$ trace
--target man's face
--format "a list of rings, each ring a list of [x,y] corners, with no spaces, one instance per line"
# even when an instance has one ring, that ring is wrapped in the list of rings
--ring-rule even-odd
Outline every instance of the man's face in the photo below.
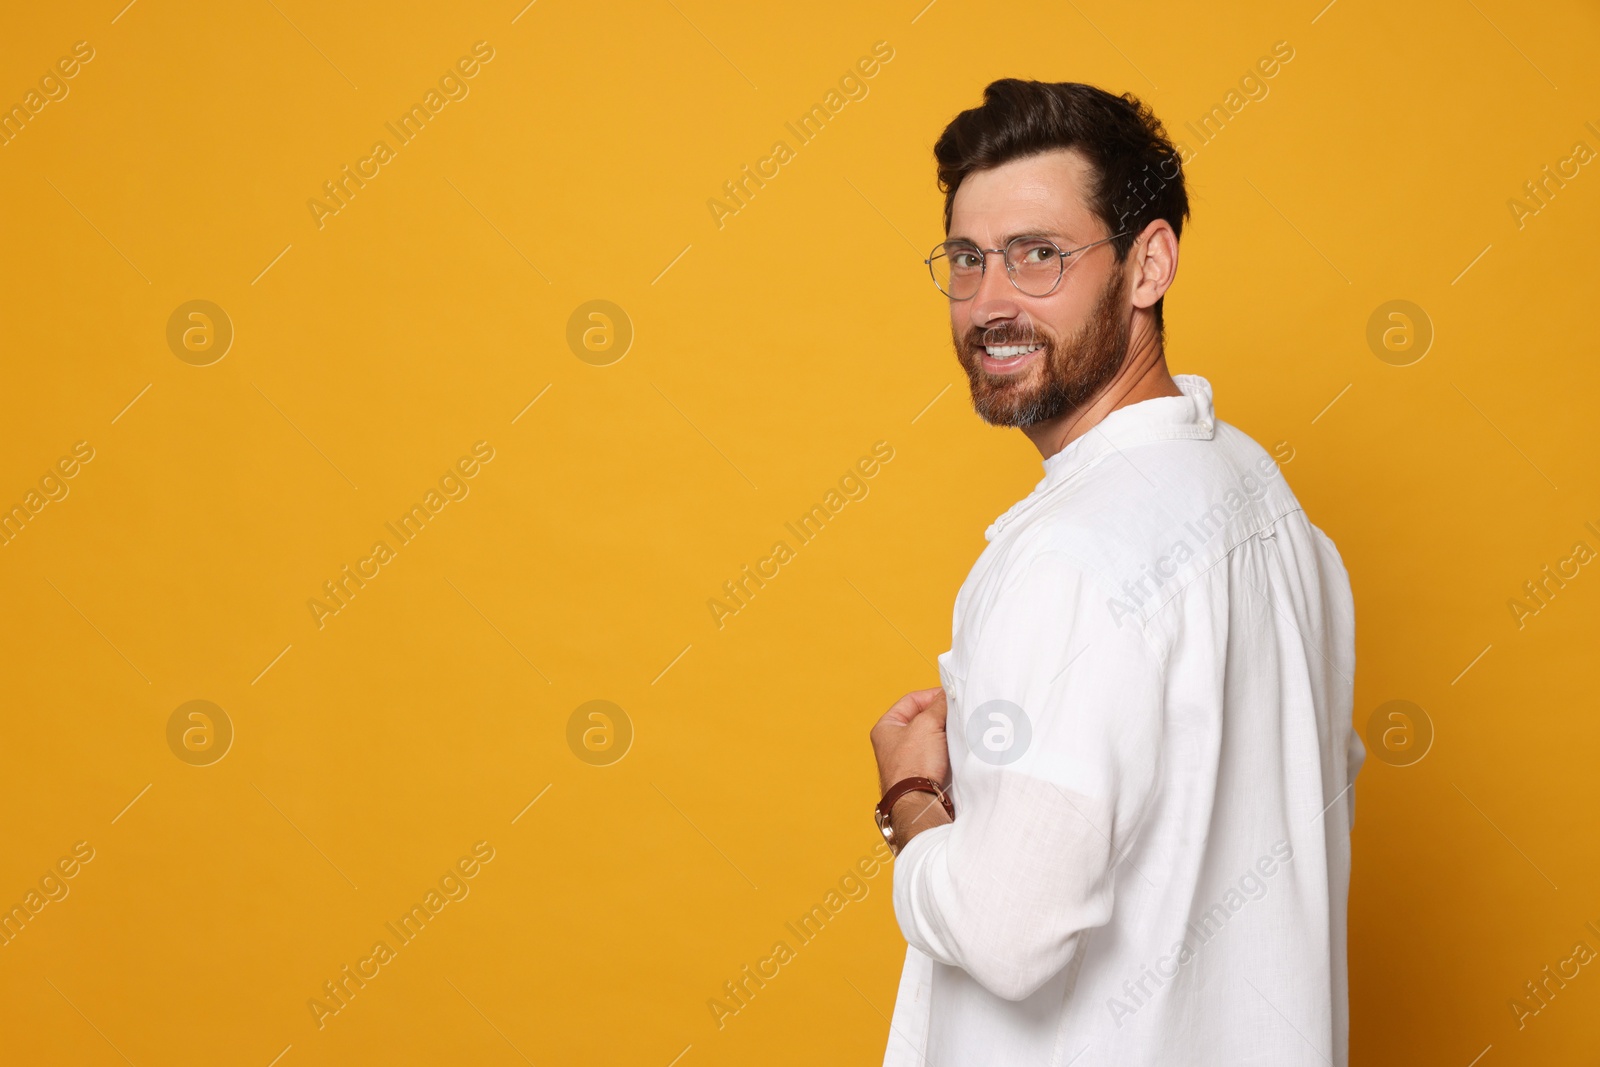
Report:
[[[1123,287],[1124,274],[1109,243],[1068,257],[1064,275],[1055,290],[1043,298],[1026,295],[1012,285],[999,255],[988,255],[981,286],[973,299],[950,302],[953,344],[970,381],[975,410],[993,425],[1023,427],[1050,420],[1085,405],[1115,376],[1127,352],[1132,307]],[[958,188],[953,205],[950,239],[965,238],[984,248],[999,248],[1017,234],[1044,234],[1065,251],[1111,236],[1085,202],[1094,177],[1088,161],[1076,150],[1053,150],[969,175]],[[995,349],[1029,348],[1016,356]]]

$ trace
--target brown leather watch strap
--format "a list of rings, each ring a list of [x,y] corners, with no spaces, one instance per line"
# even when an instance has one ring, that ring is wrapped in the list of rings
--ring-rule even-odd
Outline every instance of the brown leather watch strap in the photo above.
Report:
[[[952,803],[946,791],[937,783],[926,777],[914,776],[900,780],[891,786],[880,801],[876,808],[880,826],[889,821],[894,804],[908,792],[921,791],[933,793],[941,803],[952,820],[955,816]]]
[[[927,777],[913,776],[894,783],[884,795],[875,809],[875,820],[892,854],[898,856],[903,843],[897,839],[891,816],[893,805],[907,793],[915,791],[932,792],[938,799],[951,819],[955,818],[953,805],[946,791],[937,783]]]

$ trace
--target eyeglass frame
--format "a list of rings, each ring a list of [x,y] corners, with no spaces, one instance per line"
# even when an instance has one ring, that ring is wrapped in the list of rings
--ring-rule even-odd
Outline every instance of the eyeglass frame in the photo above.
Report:
[[[1060,284],[1065,275],[1065,261],[1071,256],[1126,235],[1133,231],[1125,231],[1100,240],[1064,251],[1049,237],[1042,234],[1019,234],[1007,242],[1007,246],[996,249],[985,249],[973,242],[965,242],[964,248],[978,251],[981,255],[979,289],[967,297],[956,297],[943,290],[934,271],[933,263],[941,254],[948,258],[948,252],[937,251],[952,242],[948,239],[936,245],[934,253],[924,260],[937,289],[951,301],[962,302],[975,298],[982,285],[982,279],[986,274],[988,253],[999,253],[1006,266],[1008,279],[1016,290],[1026,296],[1042,297],[1051,295]],[[1011,244],[1024,239],[1041,240],[1055,248],[1060,269],[1057,279],[1044,294],[1029,294],[1018,285],[1015,275],[1015,267],[1006,253]]]

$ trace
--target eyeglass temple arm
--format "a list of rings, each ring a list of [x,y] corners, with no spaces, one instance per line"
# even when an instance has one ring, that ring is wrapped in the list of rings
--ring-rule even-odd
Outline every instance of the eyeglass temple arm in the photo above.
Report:
[[[1063,258],[1108,242],[1125,235],[1132,231],[1124,231],[1113,235],[1104,239],[1070,250],[1060,251],[1059,253]]]

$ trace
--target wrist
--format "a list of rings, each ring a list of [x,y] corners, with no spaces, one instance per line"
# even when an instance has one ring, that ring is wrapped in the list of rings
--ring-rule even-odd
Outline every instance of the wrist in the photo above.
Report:
[[[890,821],[899,850],[903,850],[915,836],[925,831],[953,821],[938,797],[930,793],[917,791],[905,794],[892,806]]]
[[[942,784],[924,776],[909,776],[893,783],[886,791],[875,810],[875,818],[892,852],[897,855],[910,839],[925,830],[953,821],[954,814],[953,805]]]

